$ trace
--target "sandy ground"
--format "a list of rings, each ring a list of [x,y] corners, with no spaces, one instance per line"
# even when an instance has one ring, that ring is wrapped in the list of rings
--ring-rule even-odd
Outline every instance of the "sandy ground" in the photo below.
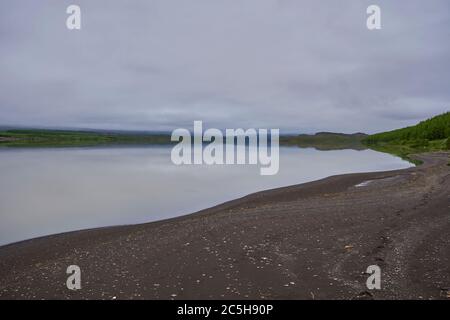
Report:
[[[334,176],[319,181],[257,193],[190,215],[153,223],[81,231],[29,240],[0,248],[0,299],[297,299],[448,299],[450,295],[450,173],[448,153],[436,153],[416,156],[426,162],[419,167],[395,171]],[[82,290],[73,291],[66,289],[66,267],[74,264],[81,267]],[[369,265],[378,265],[381,269],[381,290],[366,289],[366,270]]]

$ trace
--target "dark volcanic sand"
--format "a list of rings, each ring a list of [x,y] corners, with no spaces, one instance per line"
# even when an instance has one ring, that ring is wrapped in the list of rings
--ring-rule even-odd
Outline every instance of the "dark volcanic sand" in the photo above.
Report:
[[[51,299],[85,298],[90,299],[209,299],[213,298],[240,299],[352,299],[356,298],[395,299],[447,299],[450,288],[450,171],[448,153],[436,153],[417,156],[426,163],[416,168],[395,171],[334,176],[319,181],[258,193],[190,215],[154,223],[80,231],[30,240],[0,248],[0,298]],[[382,289],[368,292],[365,286],[367,275],[363,272],[374,263],[382,268]],[[82,272],[82,290],[71,291],[66,288],[66,267],[72,264],[80,265]],[[354,186],[368,180],[374,180],[361,188]]]

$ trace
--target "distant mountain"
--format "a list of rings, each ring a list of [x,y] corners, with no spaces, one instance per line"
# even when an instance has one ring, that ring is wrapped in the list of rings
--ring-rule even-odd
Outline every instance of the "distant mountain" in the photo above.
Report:
[[[280,144],[282,145],[297,146],[303,148],[314,148],[320,150],[336,150],[347,149],[362,150],[367,148],[360,142],[368,136],[363,133],[356,133],[350,134],[327,132],[319,132],[313,135],[305,134],[286,136],[280,136]]]
[[[317,132],[317,133],[313,135],[303,134],[298,135],[301,136],[332,136],[349,137],[363,137],[368,136],[367,134],[359,132],[350,134],[340,133],[329,132],[323,131],[325,132]]]

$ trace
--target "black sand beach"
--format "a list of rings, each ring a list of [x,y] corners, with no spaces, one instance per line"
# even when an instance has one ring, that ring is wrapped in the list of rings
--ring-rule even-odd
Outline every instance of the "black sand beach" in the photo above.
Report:
[[[114,227],[80,231],[34,239],[0,247],[0,299],[448,299],[450,295],[450,170],[448,153],[432,153],[415,156],[425,164],[409,169],[385,172],[340,175],[309,183],[256,193],[200,212],[169,220],[139,225]],[[66,267],[74,264],[81,267],[82,290],[71,291],[66,288]],[[365,284],[368,276],[365,272],[368,266],[376,264],[382,269],[381,290],[368,290]],[[215,187],[220,188],[220,180]]]

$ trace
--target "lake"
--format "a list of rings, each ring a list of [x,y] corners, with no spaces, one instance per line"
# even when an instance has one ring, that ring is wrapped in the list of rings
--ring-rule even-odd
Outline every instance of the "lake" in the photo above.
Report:
[[[0,149],[0,245],[45,235],[88,228],[155,221],[190,213],[261,190],[302,183],[337,174],[390,170],[411,167],[410,163],[390,155],[370,150],[357,151],[353,150],[323,151],[286,147],[280,147],[280,169],[276,176],[260,176],[258,165],[189,165],[175,166],[170,159],[171,147],[106,147],[102,148],[7,149]]]

